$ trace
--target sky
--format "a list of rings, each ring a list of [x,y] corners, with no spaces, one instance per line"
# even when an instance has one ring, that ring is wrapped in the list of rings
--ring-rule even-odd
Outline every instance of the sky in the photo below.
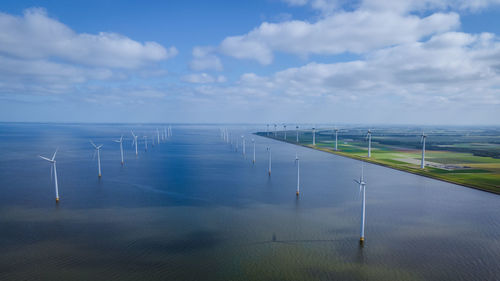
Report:
[[[5,0],[0,3],[0,121],[12,122],[241,123],[286,123],[462,125],[500,125],[500,0],[371,0],[349,1],[345,0],[153,1],[41,1]]]

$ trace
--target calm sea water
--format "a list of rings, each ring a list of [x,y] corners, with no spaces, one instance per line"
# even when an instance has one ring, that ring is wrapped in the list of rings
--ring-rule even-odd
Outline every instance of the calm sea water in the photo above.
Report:
[[[246,135],[247,158],[220,139],[219,126],[175,125],[170,140],[145,151],[141,138],[138,158],[131,147],[131,128],[140,136],[148,135],[150,140],[157,125],[117,125],[4,124],[0,128],[0,280],[500,280],[500,196],[365,163],[367,188],[366,242],[364,248],[359,246],[360,202],[355,178],[359,178],[361,167],[358,161],[255,136],[252,132],[265,129],[249,126],[228,126],[233,136]],[[58,146],[57,165],[61,202],[56,206],[49,163],[38,158],[39,154],[50,157]],[[97,178],[97,164],[89,139],[102,145],[102,179]],[[296,171],[294,159],[297,152],[301,160],[301,197],[295,197]],[[111,141],[125,135],[125,166],[120,166],[119,145]],[[272,176],[267,176],[267,145],[272,147],[273,159]],[[251,163],[252,154],[251,137],[256,139],[256,164]]]

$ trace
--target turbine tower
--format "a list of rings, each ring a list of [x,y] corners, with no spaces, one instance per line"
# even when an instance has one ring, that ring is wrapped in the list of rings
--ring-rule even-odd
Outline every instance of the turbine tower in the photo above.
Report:
[[[147,151],[148,148],[147,143],[147,136],[143,136],[144,140],[145,147],[145,151]]]
[[[299,140],[299,132],[298,131],[299,127],[297,124],[296,129],[296,141],[298,144]]]
[[[270,177],[271,174],[271,163],[272,165],[271,158],[271,148],[269,145],[266,149],[268,152],[269,159],[268,162],[269,160],[268,167],[268,173]]]
[[[427,135],[423,134],[425,133],[423,131],[421,137],[422,148],[422,152],[421,165],[421,169],[424,169],[425,167],[425,151],[426,139]]]
[[[132,145],[136,144],[135,145],[135,152],[136,156],[138,155],[137,142],[137,140],[138,136],[133,133],[133,131],[131,131],[132,137],[133,135],[133,140]]]
[[[296,195],[298,198],[300,191],[300,165],[298,156],[296,153],[295,163],[296,161],[297,169],[297,184]]]
[[[286,137],[287,133],[286,128],[287,127],[284,123],[283,127],[284,125],[284,139],[286,142]]]
[[[315,129],[313,126],[312,130],[313,140],[313,146],[317,145],[316,144],[315,139]]]
[[[335,135],[335,151],[338,151],[338,145],[337,147],[338,143],[338,131],[340,131],[336,128],[334,129]]]
[[[366,138],[364,139],[368,139],[368,158],[372,157],[371,156],[371,135],[372,133],[370,129],[367,131]]]
[[[277,124],[274,124],[274,136],[276,139],[277,135]]]
[[[362,170],[360,180],[354,180],[359,186],[359,192],[362,193],[362,203],[361,218],[360,237],[360,244],[364,244],[365,232],[365,199],[366,199],[365,195],[366,187],[366,183],[364,182],[363,173],[363,164],[362,166]]]
[[[51,170],[51,178],[52,176],[52,169],[53,171],[53,176],[55,180],[55,189],[56,203],[60,202],[59,201],[58,184],[56,166],[56,162],[55,158],[57,153],[57,148],[51,159],[39,155],[40,158],[52,163]]]
[[[156,128],[157,136],[157,143],[160,144],[160,134],[158,128]]]
[[[94,153],[94,157],[95,157],[95,153],[97,152],[98,168],[98,177],[101,177],[101,171],[100,154],[100,149],[101,149],[103,145],[96,146],[90,139],[90,142],[95,149],[97,151]]]
[[[267,124],[266,135],[269,136],[269,124]]]
[[[244,157],[246,154],[246,145],[245,138],[242,134],[241,139],[242,137],[242,153]]]
[[[114,142],[116,142],[120,144],[121,162],[122,166],[124,164],[123,151],[123,135],[122,135],[119,140],[114,140]]]
[[[253,151],[253,162],[251,163],[255,163],[255,157],[256,159],[255,154],[255,150],[256,152],[255,145],[255,141],[252,137]]]

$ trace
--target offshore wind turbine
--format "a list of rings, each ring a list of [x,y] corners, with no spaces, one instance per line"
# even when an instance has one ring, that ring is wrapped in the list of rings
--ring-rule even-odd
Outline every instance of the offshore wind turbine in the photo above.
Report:
[[[421,169],[424,169],[425,167],[425,147],[427,134],[426,136],[423,131],[421,137],[422,148],[422,152],[421,165]]]
[[[145,151],[147,151],[148,148],[147,143],[147,136],[143,136],[144,140],[145,147]]]
[[[362,166],[362,170],[360,180],[354,180],[359,186],[359,192],[362,193],[362,202],[361,217],[360,236],[360,244],[364,244],[365,232],[365,204],[366,198],[365,194],[366,188],[366,183],[364,182],[363,171],[363,163]]]
[[[269,136],[269,124],[267,124],[266,135]]]
[[[135,145],[135,152],[136,156],[138,155],[137,142],[137,140],[138,136],[134,134],[132,130],[131,129],[131,133],[133,137],[133,141],[132,145],[136,144]]]
[[[287,127],[284,123],[283,127],[284,125],[284,140],[286,140],[286,134],[287,136],[286,127]]]
[[[40,158],[52,163],[51,170],[51,178],[52,176],[52,170],[53,172],[53,176],[55,180],[55,189],[56,203],[60,202],[59,201],[58,184],[56,166],[56,162],[55,158],[58,150],[57,148],[51,159],[39,155]]]
[[[255,141],[252,137],[253,151],[253,162],[251,163],[255,163],[255,158],[256,160],[255,154],[256,156],[255,151],[256,153],[255,145]]]
[[[337,147],[338,143],[338,130],[339,132],[338,128],[336,128],[334,129],[335,135],[335,151],[338,151],[338,145]]]
[[[90,142],[95,149],[97,151],[93,153],[95,157],[95,153],[97,152],[98,168],[98,177],[101,177],[101,171],[100,154],[100,149],[101,149],[103,145],[96,146],[90,139]]]
[[[297,124],[296,129],[296,141],[298,144],[299,140],[299,132],[298,131],[299,127]]]
[[[124,164],[123,149],[123,135],[122,135],[119,140],[114,140],[114,142],[116,142],[120,144],[121,162],[122,166]]]
[[[274,137],[277,137],[277,124],[274,124]]]
[[[242,153],[244,157],[246,154],[246,145],[245,138],[242,134],[241,139],[242,137]]]
[[[315,137],[315,132],[316,134],[315,127],[313,127],[312,129],[312,133],[313,137],[312,135],[313,139],[313,146],[316,146]]]
[[[372,157],[371,156],[371,135],[372,133],[370,129],[367,131],[366,138],[364,139],[368,139],[368,158]]]
[[[268,152],[268,173],[270,177],[271,174],[271,163],[272,165],[271,158],[271,147],[269,146],[267,146],[266,149]]]
[[[299,159],[297,153],[296,154],[295,162],[297,166],[297,184],[296,195],[298,198],[300,191],[300,166]]]
[[[157,136],[157,143],[160,144],[160,134],[158,128],[156,128]]]

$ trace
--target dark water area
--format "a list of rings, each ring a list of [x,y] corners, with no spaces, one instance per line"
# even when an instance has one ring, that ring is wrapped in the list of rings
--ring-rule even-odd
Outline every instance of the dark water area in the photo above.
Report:
[[[500,196],[371,164],[363,164],[366,183],[366,241],[364,247],[359,246],[360,207],[359,189],[353,179],[359,178],[362,164],[358,161],[253,135],[252,132],[265,129],[254,126],[227,126],[233,136],[244,135],[246,140],[246,158],[220,138],[219,126],[201,125],[172,125],[172,138],[145,151],[142,136],[148,135],[148,143],[159,125],[107,124],[16,124],[2,123],[0,129],[0,280],[500,280]],[[37,156],[51,157],[56,148],[60,203],[55,203],[54,184],[50,176],[50,164]],[[101,152],[102,178],[98,179],[97,164],[89,139],[104,145]],[[296,152],[300,156],[301,196],[295,197],[296,169],[294,162]],[[119,144],[112,142],[124,134],[125,165],[121,166]],[[139,156],[135,156],[130,129],[139,135]],[[266,146],[272,146],[272,175],[268,176]],[[256,163],[252,164],[252,137],[256,143]]]

